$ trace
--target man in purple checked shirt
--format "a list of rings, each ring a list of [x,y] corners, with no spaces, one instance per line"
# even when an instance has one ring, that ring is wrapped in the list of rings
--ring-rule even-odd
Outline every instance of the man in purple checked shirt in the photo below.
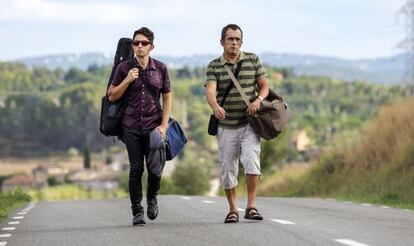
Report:
[[[108,90],[109,101],[116,101],[124,96],[125,104],[124,102],[122,125],[123,133],[122,140],[126,145],[130,163],[129,184],[129,191],[133,216],[132,225],[139,225],[145,224],[144,210],[141,205],[142,197],[142,184],[141,180],[144,169],[144,156],[148,173],[147,200],[147,215],[152,221],[158,216],[157,193],[159,191],[162,171],[165,164],[165,148],[154,150],[149,148],[149,137],[152,130],[157,129],[161,135],[165,138],[171,109],[172,99],[170,82],[166,65],[159,61],[150,57],[150,53],[154,48],[154,35],[152,31],[146,27],[142,27],[134,32],[132,45],[135,55],[133,68],[130,67],[131,62],[125,61],[120,63],[117,68],[114,77]],[[162,111],[157,105],[157,101],[161,94],[163,102]],[[152,158],[156,155],[158,157],[161,155],[161,158]],[[151,93],[155,94],[156,100]]]

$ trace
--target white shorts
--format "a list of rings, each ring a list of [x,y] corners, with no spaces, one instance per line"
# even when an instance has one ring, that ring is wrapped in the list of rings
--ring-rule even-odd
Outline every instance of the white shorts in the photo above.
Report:
[[[243,166],[246,174],[255,175],[261,175],[260,166],[260,138],[258,134],[257,135],[248,123],[247,125],[239,128],[233,129],[218,127],[217,138],[219,149],[219,158],[221,166],[221,182],[224,189],[231,189],[237,186],[237,180],[239,165],[239,159]]]

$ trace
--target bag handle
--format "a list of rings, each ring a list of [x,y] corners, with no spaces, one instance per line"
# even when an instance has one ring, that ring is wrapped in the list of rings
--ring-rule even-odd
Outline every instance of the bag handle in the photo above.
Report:
[[[247,96],[244,92],[238,81],[231,70],[230,69],[227,65],[224,65],[224,66],[232,81],[236,87],[238,91],[241,95],[243,100],[246,104],[248,106],[250,106],[250,102]]]

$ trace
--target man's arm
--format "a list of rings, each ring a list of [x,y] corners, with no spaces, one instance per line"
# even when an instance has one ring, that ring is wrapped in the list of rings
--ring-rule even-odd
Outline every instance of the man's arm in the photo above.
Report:
[[[264,99],[268,96],[269,92],[269,88],[268,81],[266,77],[259,77],[257,80],[257,85],[259,89],[258,98],[259,96]]]
[[[168,121],[171,113],[172,103],[172,92],[170,92],[162,94],[163,106],[163,112],[161,125],[159,126],[159,130],[161,134],[165,137],[166,137],[166,131],[168,127]]]
[[[253,115],[259,110],[261,101],[265,99],[268,96],[269,92],[269,88],[267,79],[263,76],[260,76],[256,81],[259,91],[258,96],[250,105],[247,110],[247,112],[249,115]]]
[[[129,70],[128,74],[125,78],[119,85],[115,86],[111,84],[108,90],[108,97],[109,101],[114,102],[121,98],[124,94],[130,83],[131,83],[137,79],[139,74],[139,72],[137,68],[132,68],[134,69]]]
[[[217,103],[216,96],[216,89],[217,85],[216,81],[207,81],[206,84],[206,90],[205,90],[207,101],[210,106],[213,110],[214,114],[217,119],[224,119],[225,117],[225,110]]]

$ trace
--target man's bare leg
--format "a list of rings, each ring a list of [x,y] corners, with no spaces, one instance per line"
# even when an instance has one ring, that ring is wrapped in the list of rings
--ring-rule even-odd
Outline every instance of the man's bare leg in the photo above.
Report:
[[[259,175],[253,175],[247,174],[246,177],[247,190],[248,194],[247,204],[247,208],[251,208],[256,206],[256,199],[257,187],[259,180]]]
[[[238,222],[239,218],[237,209],[236,200],[236,193],[235,188],[231,188],[233,189],[225,189],[226,195],[228,202],[229,206],[229,210],[230,210],[226,217],[224,222],[227,223],[234,223]]]
[[[229,206],[229,212],[237,212],[236,197],[236,189],[234,188],[230,188],[232,189],[225,189],[225,191]]]
[[[248,192],[248,196],[247,207],[245,217],[246,219],[257,220],[263,220],[263,218],[258,212],[258,211],[255,206],[256,206],[256,195],[257,187],[259,180],[259,175],[246,175],[246,180]]]

